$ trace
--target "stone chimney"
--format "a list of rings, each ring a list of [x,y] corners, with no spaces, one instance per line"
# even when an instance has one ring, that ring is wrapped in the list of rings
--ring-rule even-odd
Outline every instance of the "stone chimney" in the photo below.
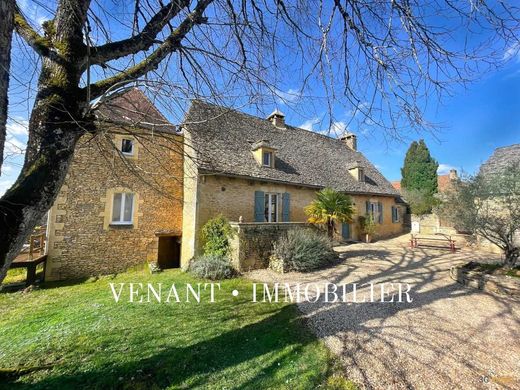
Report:
[[[277,109],[271,113],[267,118],[275,127],[281,128],[285,128],[285,115]]]
[[[458,176],[457,171],[456,169],[450,169],[449,176],[450,181],[454,181],[458,180]]]
[[[340,140],[344,142],[349,148],[355,151],[357,150],[357,138],[355,134],[348,132],[346,133],[344,133],[344,135],[340,137]]]

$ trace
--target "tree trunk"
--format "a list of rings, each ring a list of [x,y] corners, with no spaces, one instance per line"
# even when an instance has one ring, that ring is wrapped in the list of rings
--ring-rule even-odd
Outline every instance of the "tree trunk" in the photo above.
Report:
[[[327,231],[329,239],[332,241],[334,237],[334,221],[331,219],[329,219],[327,223]]]
[[[3,280],[11,263],[17,255],[37,224],[41,221],[56,199],[68,171],[78,139],[86,131],[93,131],[93,118],[85,119],[82,114],[84,103],[78,87],[78,76],[63,66],[44,60],[36,98],[29,123],[29,142],[32,150],[26,154],[24,166],[17,180],[0,200],[0,284]]]
[[[516,247],[512,247],[514,248],[507,248],[505,251],[505,255],[504,266],[506,269],[510,269],[514,268],[517,262],[520,255],[520,248]]]
[[[14,27],[14,12],[15,0],[2,0],[0,3],[0,84],[0,174],[1,176],[4,156],[4,150],[6,135],[6,129],[8,106],[8,96],[11,46],[13,29]]]

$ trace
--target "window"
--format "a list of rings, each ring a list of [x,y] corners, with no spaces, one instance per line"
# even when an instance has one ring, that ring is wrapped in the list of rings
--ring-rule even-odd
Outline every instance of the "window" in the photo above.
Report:
[[[373,202],[367,201],[366,204],[366,212],[367,214],[371,214],[374,220],[374,222],[379,223],[383,223],[383,207],[382,203],[378,202]]]
[[[134,151],[134,147],[133,140],[131,139],[127,139],[123,138],[121,142],[121,150],[122,154],[127,155],[133,155]]]
[[[278,194],[266,193],[264,195],[264,222],[278,222]]]
[[[133,193],[114,193],[113,199],[111,224],[120,225],[130,225],[133,223],[134,195]]]
[[[263,154],[263,165],[266,166],[271,167],[272,165],[272,152],[268,152],[264,151]]]
[[[399,222],[399,211],[398,207],[394,206],[392,206],[392,222],[396,223]]]

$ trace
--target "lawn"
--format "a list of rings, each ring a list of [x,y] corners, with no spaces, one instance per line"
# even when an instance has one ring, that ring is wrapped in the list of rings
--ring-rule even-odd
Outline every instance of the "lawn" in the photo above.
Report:
[[[0,370],[31,366],[34,370],[18,377],[2,375],[0,385],[10,389],[35,388],[65,389],[70,388],[118,388],[141,389],[170,388],[174,389],[201,388],[235,389],[240,388],[313,389],[320,385],[331,372],[331,358],[325,347],[305,329],[294,304],[251,303],[252,282],[241,279],[229,280],[221,283],[222,289],[216,292],[216,303],[209,303],[209,291],[203,292],[201,302],[163,303],[128,303],[128,292],[123,292],[120,303],[115,303],[108,283],[137,282],[170,285],[174,282],[178,287],[180,299],[185,301],[185,284],[201,282],[180,271],[169,271],[154,275],[141,271],[133,271],[113,277],[105,277],[76,284],[56,283],[32,292],[0,293]],[[235,298],[230,292],[236,288],[241,294]]]

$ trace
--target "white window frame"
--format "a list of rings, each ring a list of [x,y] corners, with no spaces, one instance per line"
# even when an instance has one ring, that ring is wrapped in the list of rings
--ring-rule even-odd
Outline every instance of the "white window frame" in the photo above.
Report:
[[[113,225],[133,225],[134,219],[135,198],[135,194],[130,192],[115,192],[112,197],[112,208],[110,224]],[[114,200],[117,194],[121,194],[120,217],[120,221],[114,221]],[[124,211],[127,200],[127,195],[132,195],[131,205],[130,220],[125,222],[124,218]]]
[[[262,165],[268,167],[272,167],[273,152],[271,151],[263,151],[262,154]],[[268,164],[265,164],[265,158],[266,154],[268,157]]]
[[[378,202],[370,202],[370,213],[375,223],[379,223],[379,217],[380,213],[378,205]]]
[[[132,156],[134,155],[135,147],[135,140],[134,140],[130,138],[124,138],[124,136],[121,140],[121,153],[126,156]],[[125,141],[130,141],[131,145],[131,151],[129,152],[124,152],[123,149],[123,145]]]
[[[268,202],[268,206],[267,221],[264,222],[271,223],[275,223],[279,222],[280,218],[280,204],[279,206],[280,198],[280,194],[276,193],[264,193],[264,209],[265,207],[265,200],[267,196]],[[273,197],[276,197],[276,204],[275,221],[272,220],[273,212],[272,214]],[[264,219],[265,217],[265,208],[264,210]]]

